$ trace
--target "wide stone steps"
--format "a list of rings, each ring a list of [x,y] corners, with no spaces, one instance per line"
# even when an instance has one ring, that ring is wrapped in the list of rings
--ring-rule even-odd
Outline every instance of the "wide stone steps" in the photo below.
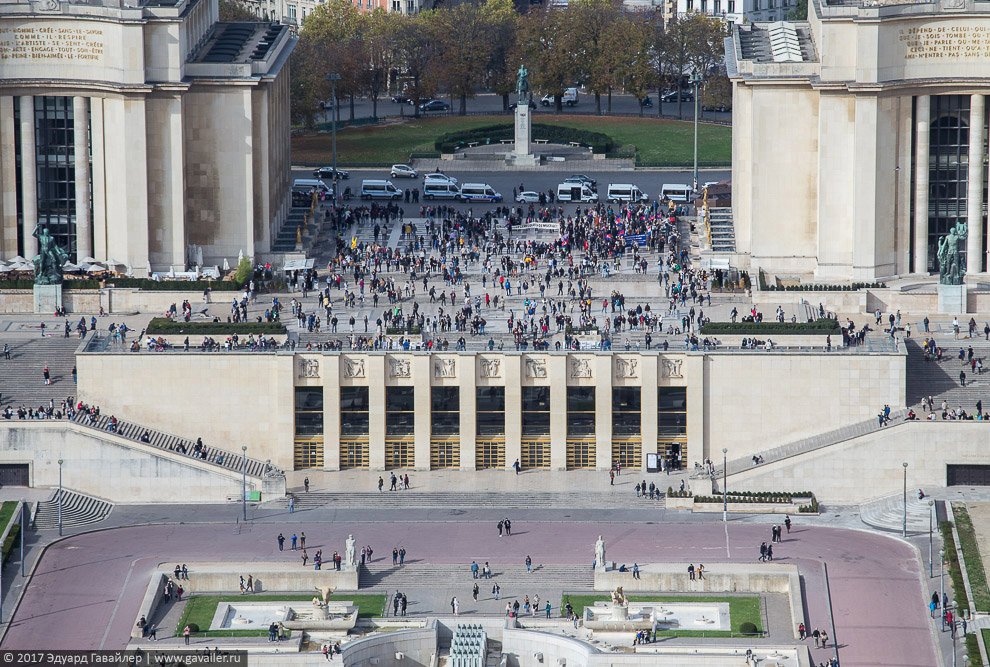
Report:
[[[907,342],[908,355],[906,373],[906,398],[908,405],[919,406],[923,397],[932,396],[937,407],[945,400],[950,409],[962,408],[969,413],[974,413],[977,400],[984,400],[984,410],[990,409],[990,342],[980,339],[939,341],[943,348],[943,360],[939,362],[934,360],[926,362],[920,345],[913,339]],[[958,359],[959,349],[967,350],[971,345],[975,356],[982,360],[985,367],[983,375],[974,374],[969,366]],[[966,372],[966,384],[962,387],[959,376],[960,371]]]
[[[863,504],[860,509],[860,518],[866,524],[877,529],[900,532],[903,528],[904,520],[904,492],[900,492]],[[918,499],[916,489],[908,488],[907,493],[907,531],[911,533],[923,533],[929,531],[931,524],[931,513],[930,498]]]
[[[115,435],[139,444],[175,452],[181,445],[185,447],[187,457],[191,456],[195,445],[195,441],[159,431],[152,430],[145,427],[118,419]],[[197,459],[226,469],[238,471],[242,471],[242,455],[204,445],[206,459]],[[78,412],[73,420],[78,424],[101,431],[110,432],[110,415],[101,414],[94,423],[88,413]],[[246,464],[246,475],[258,478],[264,476],[266,463],[257,459],[248,458]],[[149,442],[142,442],[140,437],[149,432]]]
[[[69,338],[64,338],[59,330],[54,336],[41,337],[39,332],[38,337],[28,339],[0,338],[0,351],[4,342],[10,345],[11,359],[7,360],[0,357],[0,406],[35,408],[48,405],[51,399],[57,406],[67,397],[76,395],[77,389],[71,375],[75,361],[74,354],[81,341],[75,333]],[[52,381],[50,385],[44,385],[43,368],[48,364]],[[48,322],[49,327],[64,326],[64,321],[52,320]],[[88,339],[93,332],[87,332]]]
[[[429,492],[402,491],[381,493],[375,492],[351,493],[317,492],[295,494],[295,510],[325,507],[336,508],[359,508],[392,509],[418,508],[441,509],[485,508],[496,509],[573,508],[611,508],[664,509],[666,500],[638,501],[627,492],[604,493],[586,492],[572,494],[544,492],[533,493],[529,492],[510,493],[506,492],[473,493],[469,492]],[[280,498],[264,505],[284,508],[288,508],[288,498]]]
[[[113,505],[106,501],[79,493],[62,489],[62,526],[67,527],[85,525],[94,523],[104,520],[111,512]],[[39,530],[55,529],[58,527],[59,509],[58,497],[60,492],[56,490],[50,500],[39,502],[34,521],[35,528]]]
[[[391,548],[375,552],[375,561],[360,567],[359,582],[360,588],[384,588],[401,590],[411,588],[446,588],[454,586],[469,586],[473,581],[469,562],[457,565],[445,566],[410,563],[400,566],[392,566]],[[483,579],[479,573],[485,562],[484,556],[480,555],[475,559],[479,567],[478,585],[484,591],[487,583],[489,592],[496,581],[505,594],[514,594],[520,587],[537,585],[544,589],[577,590],[593,590],[594,577],[590,562],[585,566],[542,564],[534,562],[532,572],[528,574],[524,565],[510,565],[491,563],[492,579]],[[415,559],[415,554],[407,553],[406,559]]]

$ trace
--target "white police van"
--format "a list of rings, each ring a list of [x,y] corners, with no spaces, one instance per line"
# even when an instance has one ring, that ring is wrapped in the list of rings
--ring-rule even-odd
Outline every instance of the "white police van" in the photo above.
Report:
[[[465,202],[472,202],[476,201],[487,202],[502,202],[502,195],[487,184],[470,183],[466,183],[461,186],[459,194],[461,200]]]
[[[396,188],[390,181],[384,180],[364,180],[362,182],[360,198],[364,200],[377,199],[390,199],[399,200],[402,196],[402,191]]]

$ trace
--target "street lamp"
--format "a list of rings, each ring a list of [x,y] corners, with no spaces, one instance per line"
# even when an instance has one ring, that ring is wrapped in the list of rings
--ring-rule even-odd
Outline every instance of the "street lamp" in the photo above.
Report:
[[[727,523],[727,452],[727,448],[723,447],[722,452],[723,450],[723,523]]]
[[[336,124],[339,118],[339,112],[335,92],[335,83],[342,79],[338,73],[334,72],[327,75],[327,79],[331,82],[332,120],[332,161],[334,192],[334,196],[338,196],[337,189],[337,161]]]
[[[907,472],[908,464],[907,462],[903,462],[904,475],[903,477],[904,481],[903,492],[903,514],[902,533],[902,537],[906,537],[907,518],[906,495],[906,476]]]
[[[58,533],[60,537],[63,533],[62,520],[62,471],[63,459],[58,459],[59,473],[59,482],[58,505]]]
[[[246,452],[247,446],[243,444],[242,449],[242,500],[243,520],[247,522],[246,507]]]
[[[934,500],[929,500],[930,512],[930,538],[929,551],[930,573],[930,578],[933,578],[933,534],[934,512]]]
[[[702,76],[696,71],[688,82],[694,86],[694,151],[693,190],[697,193],[699,180],[698,171],[698,133],[699,111],[699,105],[698,92],[699,86],[704,80]]]
[[[20,559],[21,563],[20,568],[22,578],[25,576],[24,557],[25,526],[27,526],[25,513],[26,509],[26,500],[22,498],[21,503],[20,532]]]
[[[942,604],[944,597],[944,556],[945,552],[944,549],[940,549],[940,591],[939,604]],[[941,626],[943,632],[945,628],[945,610],[943,605],[941,612]]]

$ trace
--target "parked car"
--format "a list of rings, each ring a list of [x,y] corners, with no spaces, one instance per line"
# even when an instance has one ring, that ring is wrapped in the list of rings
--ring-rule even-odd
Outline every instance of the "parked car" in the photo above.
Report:
[[[518,103],[514,102],[509,104],[508,108],[510,111],[514,111]],[[533,100],[529,100],[529,107],[534,110],[538,107]]]
[[[315,177],[326,180],[334,180],[334,168],[329,166],[325,167],[314,169],[313,174]],[[349,172],[337,168],[336,175],[337,180],[349,179]]]
[[[439,181],[448,183],[457,184],[457,179],[441,172],[434,172],[432,173],[424,174],[424,183],[431,181]]]
[[[670,103],[671,102],[677,102],[677,98],[678,92],[674,90],[663,95],[662,102]],[[693,102],[693,94],[689,91],[681,91],[681,102]]]
[[[564,180],[565,183],[574,182],[582,183],[586,184],[593,189],[595,189],[597,184],[596,179],[590,177],[584,174],[573,174]]]
[[[542,96],[540,103],[543,106],[550,106],[554,104],[554,95],[550,94]]]
[[[423,112],[436,111],[449,111],[450,105],[446,102],[434,99],[419,105],[419,111]]]
[[[404,94],[400,93],[392,97],[391,100],[393,103],[400,104],[412,104],[413,100]]]
[[[720,103],[715,105],[709,104],[702,105],[702,110],[710,112],[726,112],[731,111],[731,106],[724,103]]]
[[[562,103],[566,106],[574,106],[578,103],[579,97],[578,88],[566,88],[562,95]],[[554,94],[546,94],[541,100],[541,104],[544,106],[550,106],[554,104]]]
[[[517,194],[515,201],[521,203],[539,203],[539,199],[540,195],[538,192],[530,191],[522,191]]]
[[[403,177],[412,178],[418,178],[418,172],[410,166],[403,164],[395,164],[391,166],[390,174],[391,178]]]

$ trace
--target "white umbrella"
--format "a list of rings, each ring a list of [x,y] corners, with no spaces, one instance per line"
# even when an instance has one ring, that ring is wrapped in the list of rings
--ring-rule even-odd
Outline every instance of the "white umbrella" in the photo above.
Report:
[[[78,264],[81,266],[87,264],[97,263],[99,261],[94,258],[90,256],[88,256],[79,260]]]
[[[87,273],[97,273],[105,271],[106,267],[98,263],[88,263],[80,265],[80,269]]]
[[[230,270],[228,259],[225,257],[223,261],[223,271],[226,272]]]
[[[80,270],[80,267],[66,260],[62,267],[63,272],[76,272]]]
[[[13,269],[5,264],[0,263],[0,273],[3,273],[13,271]]]

